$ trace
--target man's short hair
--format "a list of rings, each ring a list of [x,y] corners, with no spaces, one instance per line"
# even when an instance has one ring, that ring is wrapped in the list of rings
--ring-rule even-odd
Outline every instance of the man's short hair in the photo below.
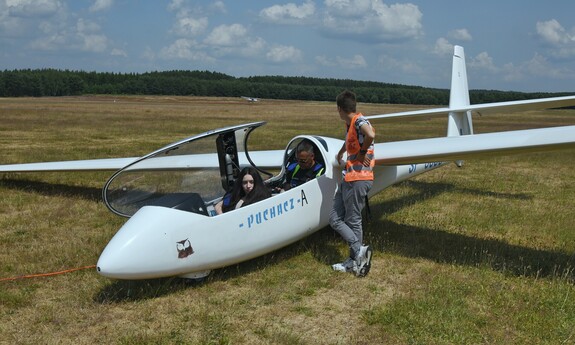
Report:
[[[338,107],[342,109],[345,113],[355,113],[356,111],[356,95],[352,92],[348,90],[345,90],[336,97],[336,103]]]
[[[303,139],[298,145],[297,148],[297,153],[302,152],[307,152],[311,154],[314,154],[314,147],[312,143],[308,140]]]

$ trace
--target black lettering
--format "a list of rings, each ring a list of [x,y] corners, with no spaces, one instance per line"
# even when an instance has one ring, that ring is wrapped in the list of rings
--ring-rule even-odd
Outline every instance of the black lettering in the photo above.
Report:
[[[304,202],[304,200],[307,205],[308,203],[307,198],[303,189],[301,191],[301,198],[302,202],[301,203],[303,207]]]

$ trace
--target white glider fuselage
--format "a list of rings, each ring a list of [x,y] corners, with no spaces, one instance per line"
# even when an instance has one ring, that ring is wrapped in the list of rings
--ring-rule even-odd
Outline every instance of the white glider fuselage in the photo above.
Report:
[[[317,145],[326,162],[325,174],[304,184],[273,196],[263,201],[219,215],[207,216],[186,211],[158,206],[146,206],[138,210],[115,235],[103,251],[97,265],[98,272],[106,277],[124,279],[142,279],[173,276],[196,278],[204,276],[211,270],[248,260],[276,250],[299,240],[328,225],[334,195],[342,175],[342,168],[334,158],[343,142],[336,139],[322,138],[327,145],[327,149],[321,145]],[[375,182],[370,195],[374,195],[393,184],[440,166],[441,162],[400,166],[377,166],[375,170]]]

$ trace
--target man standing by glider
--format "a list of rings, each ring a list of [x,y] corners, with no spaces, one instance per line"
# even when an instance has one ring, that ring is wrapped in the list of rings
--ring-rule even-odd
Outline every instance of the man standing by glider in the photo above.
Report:
[[[362,245],[363,241],[362,218],[362,210],[366,204],[367,195],[373,184],[374,146],[375,131],[367,119],[360,113],[356,113],[356,97],[354,93],[346,90],[337,96],[336,101],[340,118],[346,122],[347,132],[345,142],[336,157],[338,162],[342,161],[343,154],[347,151],[347,159],[343,179],[335,195],[333,208],[330,214],[330,226],[339,233],[348,244],[350,249],[350,257],[343,262],[332,265],[333,270],[343,272],[352,272],[359,277],[366,276],[370,269],[372,251],[371,247]]]

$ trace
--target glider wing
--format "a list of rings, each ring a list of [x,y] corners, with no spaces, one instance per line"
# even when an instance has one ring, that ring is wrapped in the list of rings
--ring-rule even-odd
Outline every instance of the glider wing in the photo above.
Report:
[[[524,130],[492,133],[403,141],[376,144],[375,151],[376,165],[401,165],[445,161],[455,161],[470,158],[485,157],[515,153],[543,151],[575,147],[575,126],[558,127]]]
[[[575,96],[567,96],[563,97],[558,97],[526,100],[502,102],[478,104],[459,107],[449,107],[425,109],[412,111],[366,116],[370,121],[382,119],[390,120],[408,117],[425,117],[429,118],[439,116],[444,116],[452,112],[465,112],[469,111],[484,114],[499,112],[511,112],[529,110],[537,110],[553,108],[570,107],[575,106]]]
[[[118,158],[104,159],[82,160],[70,161],[48,162],[31,163],[0,165],[0,172],[38,172],[61,171],[114,171],[122,168],[138,159],[138,157],[132,157],[130,158]]]

